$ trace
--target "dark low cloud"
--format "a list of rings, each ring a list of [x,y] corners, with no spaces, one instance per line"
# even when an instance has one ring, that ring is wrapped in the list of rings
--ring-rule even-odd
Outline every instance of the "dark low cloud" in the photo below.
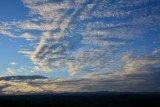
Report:
[[[48,78],[43,76],[37,75],[25,76],[21,75],[23,76],[20,75],[18,76],[10,76],[0,77],[1,82],[2,81],[6,81],[19,80],[23,81],[24,80],[29,80],[42,79],[46,79]]]

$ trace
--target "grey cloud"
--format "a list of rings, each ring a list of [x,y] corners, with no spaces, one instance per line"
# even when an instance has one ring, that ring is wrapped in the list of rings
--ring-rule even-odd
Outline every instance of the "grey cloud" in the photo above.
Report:
[[[42,79],[47,79],[47,77],[42,76],[38,75],[34,75],[28,76],[18,75],[20,76],[10,76],[0,77],[0,80],[3,81],[8,81],[21,80],[29,80]]]
[[[3,87],[0,92],[0,93],[5,94],[22,94],[41,93],[52,93],[71,92],[87,92],[104,91],[108,91],[127,92],[142,92],[146,91],[149,92],[160,91],[158,87],[159,87],[159,82],[157,81],[153,81],[137,79],[131,79],[127,78],[121,79],[105,79],[101,78],[96,79],[92,78],[83,78],[77,79],[71,78],[73,79],[54,79],[36,80],[18,81],[6,81],[1,81],[1,86]],[[2,83],[2,82],[3,82],[3,86]]]

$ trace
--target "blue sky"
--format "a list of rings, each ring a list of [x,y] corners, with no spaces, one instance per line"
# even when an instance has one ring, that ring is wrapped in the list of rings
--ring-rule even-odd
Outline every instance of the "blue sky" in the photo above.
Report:
[[[146,86],[148,85],[145,83],[155,84],[146,91],[159,91],[160,87],[158,82],[159,78],[156,77],[155,74],[160,75],[160,7],[160,0],[83,0],[11,0],[1,0],[0,5],[0,76],[23,75],[43,75],[53,79],[57,78],[70,79],[65,81],[77,81],[78,78],[80,83],[85,78],[92,80],[94,77],[96,86],[97,81],[99,86],[108,84],[111,88],[111,90],[104,86],[104,90],[127,91],[133,91],[126,81],[128,81],[138,85],[133,88],[137,91],[145,91],[145,87],[141,90],[139,84]],[[120,80],[124,80],[122,83],[126,83],[127,89],[119,88],[121,84]],[[105,82],[100,82],[102,78]],[[114,82],[109,82],[107,81],[114,80]],[[117,82],[120,82],[116,88]],[[94,89],[100,91],[103,89]],[[86,88],[86,84],[82,84]],[[83,90],[90,89],[87,88]]]

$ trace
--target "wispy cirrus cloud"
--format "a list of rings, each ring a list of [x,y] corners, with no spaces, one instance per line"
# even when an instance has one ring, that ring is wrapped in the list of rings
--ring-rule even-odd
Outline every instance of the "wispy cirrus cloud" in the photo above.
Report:
[[[27,40],[31,41],[36,39],[36,37],[29,33],[25,33],[21,35],[23,36],[22,37],[26,39]]]

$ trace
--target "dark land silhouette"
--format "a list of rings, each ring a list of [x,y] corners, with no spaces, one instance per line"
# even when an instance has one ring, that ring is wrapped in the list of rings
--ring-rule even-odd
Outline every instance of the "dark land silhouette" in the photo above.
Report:
[[[129,92],[85,92],[83,93],[58,93],[60,94],[52,93],[43,93],[28,95],[1,95],[0,98],[0,107],[8,107],[6,106],[15,107],[160,107],[160,93],[146,92],[131,93]]]

